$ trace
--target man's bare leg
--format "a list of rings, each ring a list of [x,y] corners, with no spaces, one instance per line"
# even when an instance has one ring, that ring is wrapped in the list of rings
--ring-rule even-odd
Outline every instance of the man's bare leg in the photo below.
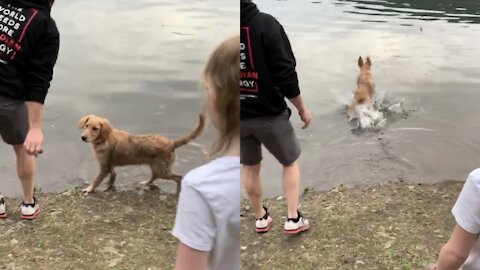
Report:
[[[288,218],[297,218],[298,202],[299,195],[300,177],[300,173],[298,163],[296,160],[295,162],[288,166],[284,166],[283,175],[283,185],[284,193],[286,197],[287,201],[288,213]]]
[[[260,163],[252,166],[242,165],[242,169],[241,176],[244,188],[247,194],[256,218],[260,218],[265,215],[265,211],[263,207],[262,188],[260,177],[260,168],[261,166]]]
[[[23,145],[16,145],[13,147],[16,154],[17,160],[17,173],[22,186],[23,192],[23,202],[30,204],[34,203],[33,195],[34,189],[34,177],[35,173],[36,165],[35,157],[28,155]]]

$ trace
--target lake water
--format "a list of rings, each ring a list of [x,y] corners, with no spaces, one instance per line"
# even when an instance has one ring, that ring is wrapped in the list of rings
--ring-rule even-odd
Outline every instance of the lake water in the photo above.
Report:
[[[463,180],[469,171],[477,167],[480,154],[479,118],[480,52],[480,5],[475,1],[309,1],[297,0],[283,1],[257,0],[260,9],[277,17],[287,31],[297,58],[299,77],[307,106],[313,114],[313,125],[304,132],[296,115],[292,118],[304,150],[300,161],[302,172],[302,185],[325,191],[337,185],[369,185],[386,181],[404,181],[429,183],[453,179]],[[115,127],[134,133],[158,133],[171,137],[181,136],[195,126],[203,100],[198,78],[209,54],[222,39],[238,33],[238,0],[185,1],[127,0],[58,0],[53,10],[62,38],[61,50],[54,80],[45,111],[45,154],[38,159],[38,187],[45,191],[60,191],[69,187],[82,185],[96,175],[97,167],[89,146],[81,142],[77,122],[82,115],[92,113],[107,117]],[[378,92],[385,93],[391,100],[401,101],[410,112],[406,119],[390,119],[383,133],[352,134],[344,114],[344,104],[351,97],[357,73],[356,61],[359,55],[369,55],[373,62],[373,73]],[[179,149],[175,170],[183,174],[206,161],[201,148],[207,146],[213,135],[211,129],[194,144]],[[16,179],[12,150],[0,144],[0,190],[6,195],[20,195],[20,185]],[[273,195],[281,194],[281,167],[266,153],[262,174],[266,194]],[[128,167],[120,170],[117,182],[120,187],[130,188],[149,177],[148,168]],[[174,185],[166,181],[157,181],[163,189],[173,190]]]
[[[239,13],[237,0],[210,0],[206,1],[140,0],[133,1],[119,0],[57,0],[52,13],[61,33],[61,50],[50,94],[47,99],[44,118],[45,152],[38,160],[37,186],[44,191],[60,191],[73,186],[82,186],[96,175],[98,168],[90,146],[81,142],[77,122],[81,116],[92,113],[108,118],[114,127],[134,133],[157,133],[174,138],[189,132],[196,126],[204,98],[199,79],[209,55],[220,42],[229,37],[238,34]],[[182,174],[208,160],[202,151],[212,141],[214,132],[210,129],[194,143],[178,150],[175,171]],[[4,195],[14,196],[20,194],[20,184],[16,177],[13,151],[1,143],[0,148],[0,190]],[[134,187],[138,182],[148,179],[150,174],[148,168],[126,167],[118,171],[117,185],[126,188]],[[171,192],[176,185],[167,181],[158,180],[159,186]]]
[[[341,184],[365,186],[387,181],[401,181],[430,183],[453,179],[462,181],[472,169],[479,167],[480,147],[480,59],[480,6],[478,1],[380,1],[357,1],[335,0],[305,1],[301,0],[287,1],[257,0],[260,9],[275,16],[283,25],[289,37],[297,59],[297,65],[301,87],[306,104],[313,115],[313,124],[308,130],[302,130],[298,115],[294,114],[293,121],[304,150],[300,162],[302,173],[302,186],[326,191]],[[406,119],[389,119],[382,133],[365,133],[360,136],[350,133],[351,125],[346,120],[344,105],[352,96],[358,72],[356,62],[360,55],[371,57],[373,62],[373,75],[379,92],[385,94],[390,100],[403,102],[405,108],[410,111]],[[281,194],[281,168],[270,155],[265,154],[262,176],[267,195]]]

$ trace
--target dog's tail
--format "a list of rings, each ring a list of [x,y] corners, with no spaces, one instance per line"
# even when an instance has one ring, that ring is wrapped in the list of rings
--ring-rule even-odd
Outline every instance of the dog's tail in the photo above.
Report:
[[[175,149],[188,143],[192,140],[198,137],[202,132],[205,126],[205,114],[203,113],[202,112],[199,116],[199,123],[195,130],[188,134],[182,137],[175,140],[174,143],[174,147]]]

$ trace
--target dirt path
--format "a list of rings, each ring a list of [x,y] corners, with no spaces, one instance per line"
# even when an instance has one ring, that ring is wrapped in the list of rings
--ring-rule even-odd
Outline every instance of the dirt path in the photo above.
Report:
[[[253,220],[250,211],[242,210],[242,269],[410,269],[422,269],[436,258],[436,254],[443,243],[447,240],[453,225],[450,210],[462,186],[459,181],[432,185],[386,184],[365,189],[338,189],[324,193],[306,193],[301,199],[301,209],[312,223],[311,231],[299,237],[287,237],[282,234],[283,216],[286,207],[283,200],[270,199],[267,203],[275,220],[273,230],[265,235],[255,235],[252,225]],[[72,191],[61,194],[39,194],[42,212],[40,218],[32,222],[18,220],[18,199],[8,199],[9,218],[0,222],[0,269],[152,269],[172,269],[175,256],[176,241],[170,234],[174,222],[176,199],[156,191],[138,191],[107,193],[100,192],[87,197]],[[242,209],[247,208],[244,201]]]
[[[42,212],[38,220],[32,221],[21,221],[16,208],[21,200],[7,199],[8,218],[0,222],[0,269],[86,269],[90,270],[101,269],[173,269],[175,254],[176,242],[170,233],[174,222],[176,203],[175,197],[163,195],[158,191],[140,191],[105,193],[99,192],[87,197],[73,191],[62,194],[38,194]]]
[[[274,219],[273,230],[263,235],[256,235],[253,231],[253,219],[245,201],[242,206],[242,249],[241,253],[242,269],[338,269],[393,269],[422,269],[435,260],[440,247],[448,240],[454,222],[450,212],[463,184],[458,181],[431,185],[386,184],[364,189],[354,189],[346,190],[341,188],[325,193],[308,193],[301,199],[301,211],[309,218],[312,225],[311,231],[301,236],[291,237],[284,236],[282,231],[286,206],[283,199],[270,199],[266,203]]]

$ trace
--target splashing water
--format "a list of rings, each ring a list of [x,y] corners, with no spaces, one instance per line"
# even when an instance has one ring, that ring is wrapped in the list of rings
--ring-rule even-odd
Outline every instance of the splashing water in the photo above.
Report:
[[[356,107],[354,120],[357,119],[357,126],[353,129],[362,130],[373,130],[373,131],[382,129],[386,124],[386,119],[381,111],[374,107],[376,106],[371,107],[366,105],[357,105]]]
[[[405,118],[408,117],[408,111],[404,107],[404,101],[397,101],[386,97],[384,93],[380,92],[377,92],[377,96],[375,98],[372,106],[360,105],[356,106],[355,118],[352,120],[356,120],[355,127],[351,131],[364,131],[366,130],[376,132],[380,131],[387,126],[387,120],[396,118],[401,117]]]

